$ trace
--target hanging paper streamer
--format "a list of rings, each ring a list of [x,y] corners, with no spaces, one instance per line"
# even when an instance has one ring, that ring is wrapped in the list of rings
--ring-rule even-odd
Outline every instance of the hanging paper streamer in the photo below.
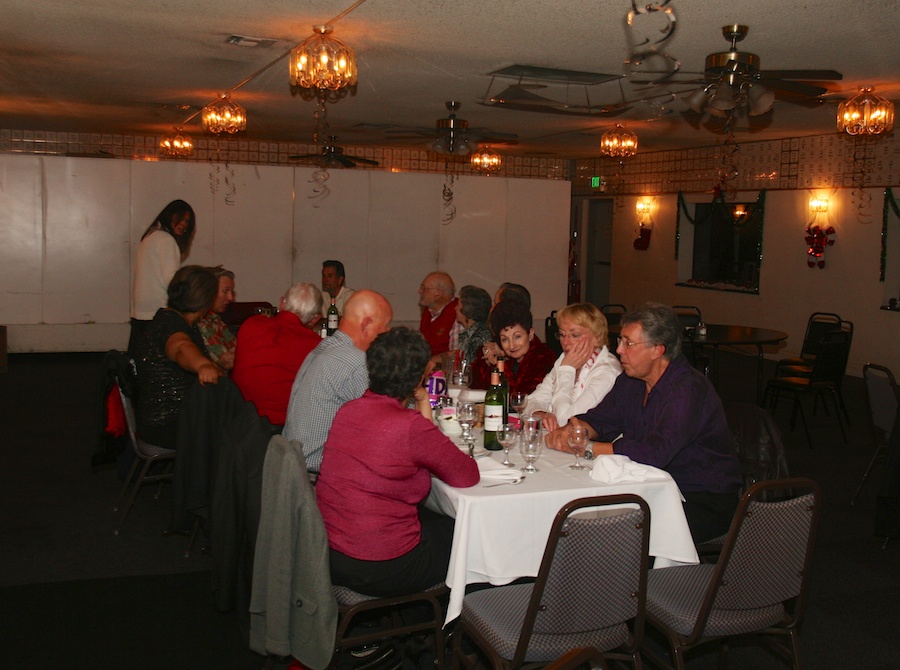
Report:
[[[313,194],[307,197],[316,201],[313,206],[318,208],[321,204],[330,194],[330,188],[325,184],[330,177],[328,170],[320,168],[314,171],[308,182],[313,184]]]
[[[442,191],[442,195],[444,211],[442,219],[443,224],[447,225],[453,221],[457,211],[453,201],[453,186],[455,181],[455,177],[451,170],[451,164],[448,159],[445,163],[445,180]]]
[[[668,6],[671,0],[655,3],[640,4],[632,0],[632,10],[627,13],[626,18],[631,46],[631,54],[625,62],[633,74],[650,76],[655,83],[664,82],[680,70],[681,62],[661,49],[661,45],[673,37],[677,21],[674,8]]]

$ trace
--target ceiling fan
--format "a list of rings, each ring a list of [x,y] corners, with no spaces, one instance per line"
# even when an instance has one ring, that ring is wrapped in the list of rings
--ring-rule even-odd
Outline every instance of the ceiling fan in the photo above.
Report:
[[[320,153],[289,156],[289,160],[304,161],[318,165],[321,169],[346,168],[355,168],[359,163],[363,164],[376,166],[380,163],[374,160],[353,156],[344,155],[344,151],[343,147],[337,145],[337,136],[330,135],[326,144],[322,148]]]
[[[731,43],[729,51],[712,53],[706,57],[704,71],[700,73],[686,73],[676,70],[668,72],[642,72],[634,74],[656,74],[661,76],[655,80],[631,81],[638,83],[669,86],[676,85],[702,86],[692,93],[688,93],[684,99],[689,108],[696,112],[707,111],[714,116],[730,117],[736,109],[746,107],[750,117],[764,114],[771,109],[777,95],[780,99],[799,104],[814,101],[820,96],[828,92],[827,88],[807,82],[837,81],[843,78],[842,74],[834,70],[761,70],[761,58],[755,53],[740,51],[737,45],[748,35],[749,27],[732,23],[722,28],[723,37]],[[694,79],[680,80],[674,78],[681,74],[693,74]]]
[[[484,128],[470,128],[468,121],[457,116],[461,103],[454,101],[445,102],[450,116],[436,120],[434,129],[421,127],[407,128],[390,128],[384,131],[395,139],[431,139],[430,149],[440,154],[467,155],[476,149],[479,143],[490,144],[517,144],[518,134],[498,132]]]

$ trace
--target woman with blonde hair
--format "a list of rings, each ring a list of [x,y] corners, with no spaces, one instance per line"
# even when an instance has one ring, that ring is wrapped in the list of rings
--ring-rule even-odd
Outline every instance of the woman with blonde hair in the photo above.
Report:
[[[556,317],[559,328],[559,338],[563,352],[556,361],[552,369],[529,397],[523,413],[527,416],[531,415],[542,419],[542,426],[551,431],[566,424],[571,417],[583,413],[599,404],[613,386],[617,377],[623,371],[619,361],[607,348],[608,328],[606,318],[597,307],[590,303],[576,303],[558,311]]]

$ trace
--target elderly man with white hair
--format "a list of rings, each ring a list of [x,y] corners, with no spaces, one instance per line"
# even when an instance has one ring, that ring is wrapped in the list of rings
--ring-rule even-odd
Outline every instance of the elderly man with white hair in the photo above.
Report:
[[[239,387],[245,399],[254,403],[260,416],[266,416],[273,425],[284,426],[292,384],[299,369],[309,353],[320,343],[321,339],[315,328],[321,317],[323,298],[321,291],[311,283],[297,283],[290,288],[281,299],[279,312],[275,316],[257,315],[246,320],[239,329],[232,379]]]

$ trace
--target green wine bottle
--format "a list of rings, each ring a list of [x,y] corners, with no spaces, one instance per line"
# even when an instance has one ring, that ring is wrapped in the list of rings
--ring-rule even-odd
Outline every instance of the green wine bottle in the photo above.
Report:
[[[503,421],[506,424],[509,420],[509,383],[505,373],[505,358],[499,358],[497,362],[497,370],[499,373],[499,380],[503,395],[504,414]]]
[[[331,297],[331,304],[326,313],[327,335],[332,335],[338,329],[339,323],[339,314],[335,304],[335,298]]]
[[[495,368],[491,375],[491,386],[487,391],[485,397],[484,422],[484,447],[488,450],[501,450],[502,446],[497,439],[497,433],[504,421],[504,408],[502,387],[500,383],[500,373]]]

